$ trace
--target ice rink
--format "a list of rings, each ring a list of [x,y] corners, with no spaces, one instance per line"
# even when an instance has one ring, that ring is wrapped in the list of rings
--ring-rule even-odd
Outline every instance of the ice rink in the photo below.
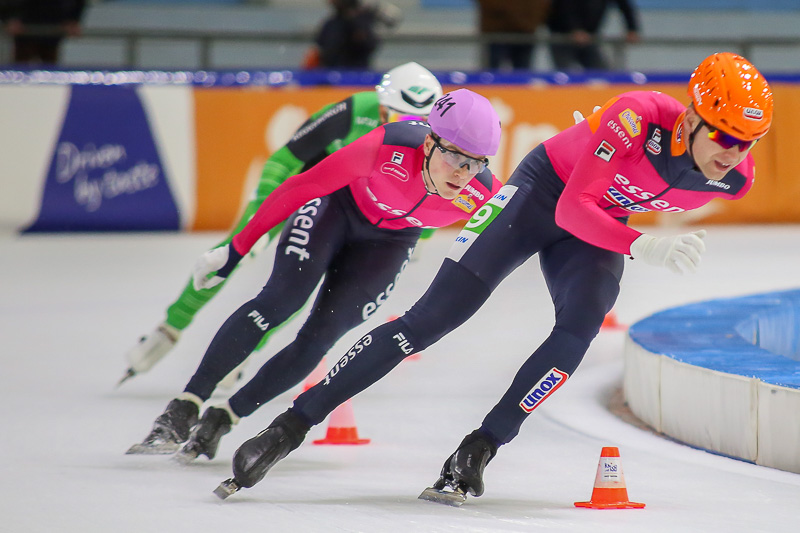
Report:
[[[124,450],[144,437],[169,400],[184,388],[221,321],[260,289],[269,271],[271,249],[246,265],[185,332],[177,348],[154,369],[114,389],[125,369],[124,352],[163,318],[164,309],[181,290],[196,257],[216,242],[222,234],[108,234],[49,236],[1,236],[0,315],[0,405],[3,413],[0,434],[0,530],[14,533],[175,532],[207,533],[280,532],[507,532],[554,531],[581,532],[794,532],[800,522],[800,476],[718,456],[678,444],[618,418],[607,406],[621,385],[624,331],[603,329],[571,381],[529,418],[517,439],[501,449],[486,471],[486,494],[456,508],[420,501],[417,494],[435,481],[443,462],[501,396],[518,367],[552,328],[552,307],[535,258],[511,275],[474,318],[353,400],[358,432],[373,442],[364,446],[315,446],[310,441],[324,436],[328,422],[314,428],[303,445],[275,467],[260,484],[220,502],[211,491],[231,474],[230,459],[235,449],[288,407],[300,387],[282,395],[239,424],[223,440],[217,459],[181,466],[165,456],[126,456]],[[700,300],[795,288],[800,284],[800,226],[710,227],[701,272],[684,277],[629,261],[615,313],[627,325],[661,309]],[[427,287],[456,233],[445,229],[425,243],[375,320],[345,336],[326,360],[334,361],[364,332],[392,314],[401,314]],[[648,505],[644,510],[591,510],[574,508],[573,502],[590,499],[601,447],[619,446],[630,499]],[[291,337],[298,324],[279,332],[247,367],[247,376]],[[212,401],[229,394],[219,390]]]

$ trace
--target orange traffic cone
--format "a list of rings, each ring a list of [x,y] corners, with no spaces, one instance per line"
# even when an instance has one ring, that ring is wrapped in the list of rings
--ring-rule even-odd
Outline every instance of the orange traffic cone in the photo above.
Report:
[[[405,358],[404,360],[419,360],[422,352],[418,352],[416,353],[411,355]],[[387,318],[387,322],[390,322],[395,320],[399,318],[399,316],[397,315],[391,315]]]
[[[603,447],[596,475],[591,501],[587,502],[573,502],[576,507],[599,509],[612,509],[645,508],[645,503],[628,502],[628,496],[623,474],[619,452],[617,447]]]
[[[609,311],[605,317],[601,326],[601,329],[611,329],[615,330],[620,329],[624,329],[627,327],[619,323],[616,314],[613,310]]]
[[[359,439],[358,432],[356,427],[354,414],[351,402],[349,399],[337,407],[331,414],[326,436],[324,439],[314,440],[313,443],[317,445],[326,444],[343,444],[358,445],[370,443],[370,439]]]

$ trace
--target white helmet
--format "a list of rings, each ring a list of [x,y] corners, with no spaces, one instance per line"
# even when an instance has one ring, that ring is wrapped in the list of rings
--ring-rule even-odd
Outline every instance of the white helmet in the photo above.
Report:
[[[414,61],[393,68],[384,74],[379,84],[375,87],[380,104],[402,114],[417,115],[429,115],[433,105],[443,94],[442,87],[434,75],[424,67]]]

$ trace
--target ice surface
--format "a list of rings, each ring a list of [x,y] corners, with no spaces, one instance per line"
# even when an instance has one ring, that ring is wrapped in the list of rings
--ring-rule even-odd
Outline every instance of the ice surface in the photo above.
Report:
[[[532,415],[515,441],[503,447],[486,471],[486,494],[457,508],[416,500],[422,490],[434,482],[444,460],[501,396],[520,364],[547,335],[553,320],[552,307],[535,258],[512,274],[474,318],[353,400],[359,434],[373,440],[366,446],[314,446],[311,441],[325,434],[327,422],[313,429],[304,445],[276,466],[261,483],[220,502],[211,491],[230,474],[230,458],[236,448],[289,406],[299,387],[264,406],[223,438],[217,459],[182,466],[164,456],[125,456],[125,449],[146,435],[155,417],[185,385],[222,320],[261,288],[270,267],[269,251],[244,268],[186,331],[177,349],[149,372],[114,390],[125,369],[124,352],[162,319],[165,306],[180,292],[196,257],[220,238],[219,234],[0,236],[0,408],[3,414],[0,435],[0,530],[11,532],[170,532],[215,533],[255,531],[412,532],[566,531],[571,532],[717,532],[794,531],[800,520],[800,476],[694,450],[624,422],[607,410],[608,399],[621,386],[623,331],[602,331],[570,383]],[[800,227],[792,226],[709,227],[708,250],[698,274],[684,277],[629,261],[615,313],[626,324],[667,307],[700,300],[798,287]],[[645,510],[599,511],[574,508],[573,502],[589,499],[602,446],[619,446],[630,499],[648,504]],[[423,247],[376,320],[401,313],[423,293],[456,233],[442,230]],[[290,327],[279,333],[245,370],[248,376],[297,330]],[[346,335],[327,359],[333,361],[374,322]],[[227,397],[222,390],[212,400]]]

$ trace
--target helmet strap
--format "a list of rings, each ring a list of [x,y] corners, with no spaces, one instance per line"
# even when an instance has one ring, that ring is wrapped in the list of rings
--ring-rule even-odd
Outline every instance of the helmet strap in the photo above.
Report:
[[[428,194],[435,194],[441,196],[431,176],[429,165],[432,156],[435,148],[433,146],[429,152],[425,159],[425,165],[422,172],[423,180],[426,190]],[[427,181],[430,181],[430,185],[434,188],[433,192],[430,191]],[[428,175],[428,180],[426,180],[425,175],[426,171]]]
[[[701,117],[698,124],[694,129],[688,136],[688,145],[689,153],[693,160],[697,169],[697,162],[694,156],[694,151],[693,147],[696,136],[700,129],[705,125],[705,122]]]

